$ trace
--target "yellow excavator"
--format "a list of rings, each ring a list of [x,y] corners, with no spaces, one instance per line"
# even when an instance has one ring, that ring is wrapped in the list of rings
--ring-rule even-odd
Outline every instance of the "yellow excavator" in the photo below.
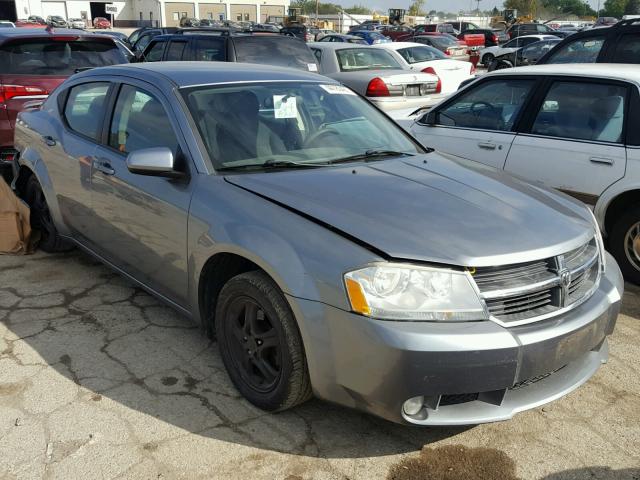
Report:
[[[493,17],[491,19],[491,28],[507,29],[516,24],[521,23],[529,23],[535,20],[536,14],[536,0],[531,0],[530,3],[529,14],[518,17],[518,11],[515,9],[507,9],[503,10],[502,15]]]

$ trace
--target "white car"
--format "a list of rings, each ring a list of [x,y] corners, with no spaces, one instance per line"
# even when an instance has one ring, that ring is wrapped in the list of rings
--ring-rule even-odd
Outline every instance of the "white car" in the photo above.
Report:
[[[86,24],[84,20],[80,18],[72,18],[67,21],[70,27],[70,28],[79,29],[84,29],[86,28]]]
[[[556,39],[559,37],[552,35],[547,35],[540,34],[536,35],[528,35],[520,36],[509,41],[500,46],[494,46],[481,49],[479,53],[480,57],[480,63],[485,66],[489,66],[495,57],[512,52],[533,43],[544,40]]]
[[[383,44],[375,45],[375,48],[383,49],[391,52],[398,61],[412,70],[433,74],[438,76],[439,82],[436,93],[449,94],[455,92],[463,81],[473,78],[475,73],[475,68],[471,62],[453,60],[448,57],[442,52],[432,47],[417,43],[407,42],[395,42]]]
[[[556,188],[592,206],[596,217],[607,238],[607,245],[628,280],[640,283],[640,66],[616,64],[614,69],[610,64],[596,64],[541,65],[495,71],[479,78],[405,127],[422,144],[453,155],[485,164],[548,187]],[[507,213],[496,210],[496,216]]]

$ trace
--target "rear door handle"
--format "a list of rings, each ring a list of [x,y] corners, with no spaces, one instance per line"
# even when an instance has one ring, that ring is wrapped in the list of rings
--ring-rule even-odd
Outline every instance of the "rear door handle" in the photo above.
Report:
[[[590,157],[590,161],[594,163],[598,163],[602,164],[613,165],[614,163],[614,159],[605,157]]]
[[[94,160],[94,168],[99,171],[106,175],[114,175],[115,173],[115,169],[113,169],[109,162],[96,160],[95,162]]]
[[[484,149],[491,150],[495,150],[497,146],[496,145],[496,144],[489,142],[480,142],[479,144],[478,142],[478,147]]]
[[[51,146],[51,147],[56,145],[56,141],[53,137],[49,136],[42,136],[43,141],[45,142],[47,146]]]

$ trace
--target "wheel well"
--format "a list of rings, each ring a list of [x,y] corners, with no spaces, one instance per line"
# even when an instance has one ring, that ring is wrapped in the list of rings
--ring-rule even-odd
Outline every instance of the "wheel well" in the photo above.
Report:
[[[26,186],[27,182],[34,173],[27,167],[23,165],[20,166],[16,183],[15,188],[16,193],[20,196],[24,194],[24,189]]]
[[[213,337],[214,333],[214,317],[216,306],[218,296],[224,285],[232,278],[242,273],[258,270],[262,270],[259,266],[247,259],[236,254],[224,253],[219,253],[210,258],[206,263],[201,272],[198,291],[199,306],[204,327],[208,336]]]
[[[622,193],[609,203],[605,216],[605,232],[609,233],[611,230],[615,221],[621,215],[627,211],[629,206],[633,204],[640,205],[640,190],[632,190]]]

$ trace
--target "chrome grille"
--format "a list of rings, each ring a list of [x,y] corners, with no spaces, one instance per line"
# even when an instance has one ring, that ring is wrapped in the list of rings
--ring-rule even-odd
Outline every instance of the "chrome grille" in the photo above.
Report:
[[[496,267],[485,267],[476,269],[473,276],[491,317],[505,323],[512,324],[525,323],[548,317],[561,310],[573,307],[590,296],[597,285],[599,277],[599,258],[597,244],[595,238],[583,246],[558,256],[532,262]]]

